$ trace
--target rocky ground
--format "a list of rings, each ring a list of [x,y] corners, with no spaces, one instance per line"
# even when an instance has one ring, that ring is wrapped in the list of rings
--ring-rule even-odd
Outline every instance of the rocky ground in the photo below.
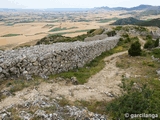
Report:
[[[16,92],[15,96],[11,95],[5,99],[0,102],[0,113],[1,119],[7,120],[5,119],[10,118],[11,118],[15,116],[13,111],[12,110],[12,109],[16,109],[15,110],[16,115],[24,120],[30,120],[31,118],[38,117],[42,117],[45,119],[54,119],[52,118],[59,119],[67,119],[71,118],[84,119],[92,119],[97,120],[101,118],[107,119],[106,118],[106,116],[93,113],[87,110],[87,108],[78,108],[74,106],[67,106],[63,107],[59,106],[58,101],[64,99],[71,101],[81,100],[88,101],[92,100],[101,101],[106,100],[104,101],[109,101],[117,97],[121,94],[121,90],[119,86],[121,83],[122,74],[123,75],[129,76],[129,72],[128,74],[123,70],[117,67],[116,66],[116,61],[121,58],[118,58],[122,55],[127,53],[125,52],[121,52],[105,58],[105,64],[106,62],[105,68],[95,75],[90,78],[89,78],[88,82],[83,85],[75,85],[68,83],[64,80],[62,78],[58,78],[58,80],[53,80],[48,83],[42,83],[39,85],[33,88],[28,88],[21,90],[23,91]],[[54,108],[55,109],[48,112],[45,111],[44,108]],[[7,89],[2,92],[7,93]],[[76,79],[73,76],[72,80]]]
[[[66,105],[64,107],[59,101],[65,102],[65,100],[74,102],[78,100],[79,101],[92,101],[90,100],[99,101],[110,101],[121,95],[122,91],[120,87],[121,83],[122,76],[127,78],[131,77],[135,77],[139,76],[132,72],[132,68],[125,69],[121,69],[116,66],[116,62],[121,59],[121,56],[127,54],[127,51],[117,53],[105,58],[104,60],[106,64],[104,68],[98,73],[88,79],[88,82],[83,85],[76,85],[76,78],[74,77],[71,78],[71,81],[60,78],[54,79],[47,82],[44,82],[34,87],[25,88],[21,91],[17,92],[13,95],[8,92],[7,88],[0,91],[9,96],[0,102],[0,119],[5,120],[15,120],[19,119],[26,120],[71,120],[73,119],[80,120],[108,120],[107,116],[105,115],[94,113],[83,107],[78,107]],[[140,38],[140,42],[144,45],[145,41]]]

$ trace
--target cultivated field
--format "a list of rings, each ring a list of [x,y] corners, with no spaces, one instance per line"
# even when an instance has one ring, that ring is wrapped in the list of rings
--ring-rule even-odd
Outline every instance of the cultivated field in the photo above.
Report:
[[[35,44],[38,40],[50,34],[59,34],[70,37],[73,37],[84,34],[89,30],[92,29],[96,29],[100,27],[101,26],[108,25],[113,22],[117,20],[117,19],[129,17],[132,15],[130,14],[126,14],[125,15],[126,11],[104,11],[103,10],[99,11],[77,12],[54,12],[26,11],[28,12],[23,11],[15,12],[17,11],[9,12],[0,12],[0,49],[8,49],[16,47],[20,45],[31,45]],[[153,18],[156,16],[150,16]],[[144,16],[142,19],[146,19]]]
[[[118,15],[124,12],[110,12],[102,11],[96,12],[98,11],[95,12],[68,12],[64,13],[50,12],[27,12],[29,13],[23,12],[10,12],[12,13],[6,12],[0,12],[1,19],[0,20],[0,45],[1,49],[13,48],[22,44],[33,44],[38,40],[50,34],[61,34],[65,36],[72,37],[83,34],[85,34],[88,30],[92,29],[96,29],[107,24],[109,24],[119,18],[125,17],[127,16],[120,16]]]

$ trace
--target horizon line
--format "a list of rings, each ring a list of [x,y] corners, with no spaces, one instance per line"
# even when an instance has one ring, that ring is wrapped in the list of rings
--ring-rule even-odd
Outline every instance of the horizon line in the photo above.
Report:
[[[112,7],[107,6],[93,7],[90,8],[89,6],[88,8],[86,6],[85,8],[81,7],[69,7],[65,8],[67,7],[64,7],[60,8],[62,7],[54,8],[10,8],[4,7],[6,8],[0,8],[1,9],[22,9],[29,10],[33,9],[37,10],[44,9],[42,10],[46,9],[89,9],[100,8],[104,7],[115,8],[117,7],[128,8],[136,7],[142,5],[147,5],[154,6],[158,6],[160,5],[156,5],[144,4],[138,4],[140,5],[129,7],[120,6]]]

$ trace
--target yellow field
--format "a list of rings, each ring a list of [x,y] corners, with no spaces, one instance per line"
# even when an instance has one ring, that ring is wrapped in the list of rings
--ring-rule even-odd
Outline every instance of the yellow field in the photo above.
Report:
[[[72,18],[73,16],[74,20],[69,20],[65,15],[65,21],[62,21],[62,19],[57,20],[57,22],[44,22],[43,20],[39,22],[38,21],[27,23],[18,23],[8,26],[4,23],[6,22],[0,22],[0,46],[14,47],[18,45],[30,42],[41,39],[49,34],[63,33],[65,36],[73,37],[78,35],[85,34],[84,30],[95,29],[110,23],[114,21],[110,21],[106,23],[99,23],[99,21],[97,20],[104,19],[110,19],[119,16],[120,13],[123,13],[121,12],[111,12],[113,13],[107,12],[105,12],[101,11],[103,12],[93,13],[83,13],[81,14],[77,13],[73,13]],[[17,19],[22,20],[32,18],[34,17],[27,14],[20,14],[20,15],[16,17],[14,15],[16,14],[14,14],[10,17],[8,17],[6,21],[8,21],[9,18],[13,20],[9,22],[15,22],[14,20]],[[49,32],[49,31],[54,28],[65,28],[67,29],[58,31],[53,32]],[[88,22],[79,22],[77,21],[81,19],[85,19],[90,21]],[[7,34],[20,34],[17,36],[6,36],[4,35],[9,35]],[[34,16],[35,18],[39,18],[39,16]],[[0,13],[0,14],[4,15],[6,14],[4,13]],[[6,13],[7,17],[8,15],[8,13]],[[69,29],[69,28],[73,28],[74,29]],[[75,32],[75,31],[79,31],[80,32]],[[67,33],[65,34],[64,34],[65,32]],[[46,26],[49,25],[51,26]],[[69,33],[66,32],[71,32]]]
[[[113,18],[119,18],[117,19],[128,17],[130,17],[130,15],[119,15],[126,12],[124,11],[115,11],[109,12],[105,11],[101,10],[103,11],[93,12],[87,12],[77,13],[71,12],[73,13],[59,13],[61,14],[56,13],[51,16],[49,16],[53,13],[45,13],[47,17],[44,18],[42,13],[33,13],[33,15],[28,13],[10,13],[0,12],[0,15],[6,16],[3,21],[0,21],[0,48],[11,48],[27,43],[31,44],[36,43],[33,41],[36,41],[50,34],[64,33],[63,34],[64,36],[73,37],[79,35],[84,34],[87,32],[84,30],[94,29],[96,29],[102,26],[108,25],[116,20]],[[49,32],[50,30],[56,28],[66,28],[63,30],[58,30],[53,32]],[[101,22],[99,21],[104,20],[107,19],[112,19],[106,22]],[[32,22],[23,22],[21,21],[26,21],[29,20],[36,20]],[[17,36],[11,35],[9,34],[18,34]],[[87,20],[85,21],[78,21],[80,20]],[[55,20],[57,21],[55,23],[54,19]],[[153,15],[152,18],[154,17]],[[10,25],[7,24],[12,24]]]

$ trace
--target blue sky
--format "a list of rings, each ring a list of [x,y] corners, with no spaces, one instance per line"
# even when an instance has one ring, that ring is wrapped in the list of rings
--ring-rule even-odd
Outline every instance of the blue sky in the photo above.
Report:
[[[105,6],[114,7],[130,7],[137,6],[141,4],[145,4],[156,5],[156,6],[160,5],[160,0],[0,0],[0,8],[89,8]]]

